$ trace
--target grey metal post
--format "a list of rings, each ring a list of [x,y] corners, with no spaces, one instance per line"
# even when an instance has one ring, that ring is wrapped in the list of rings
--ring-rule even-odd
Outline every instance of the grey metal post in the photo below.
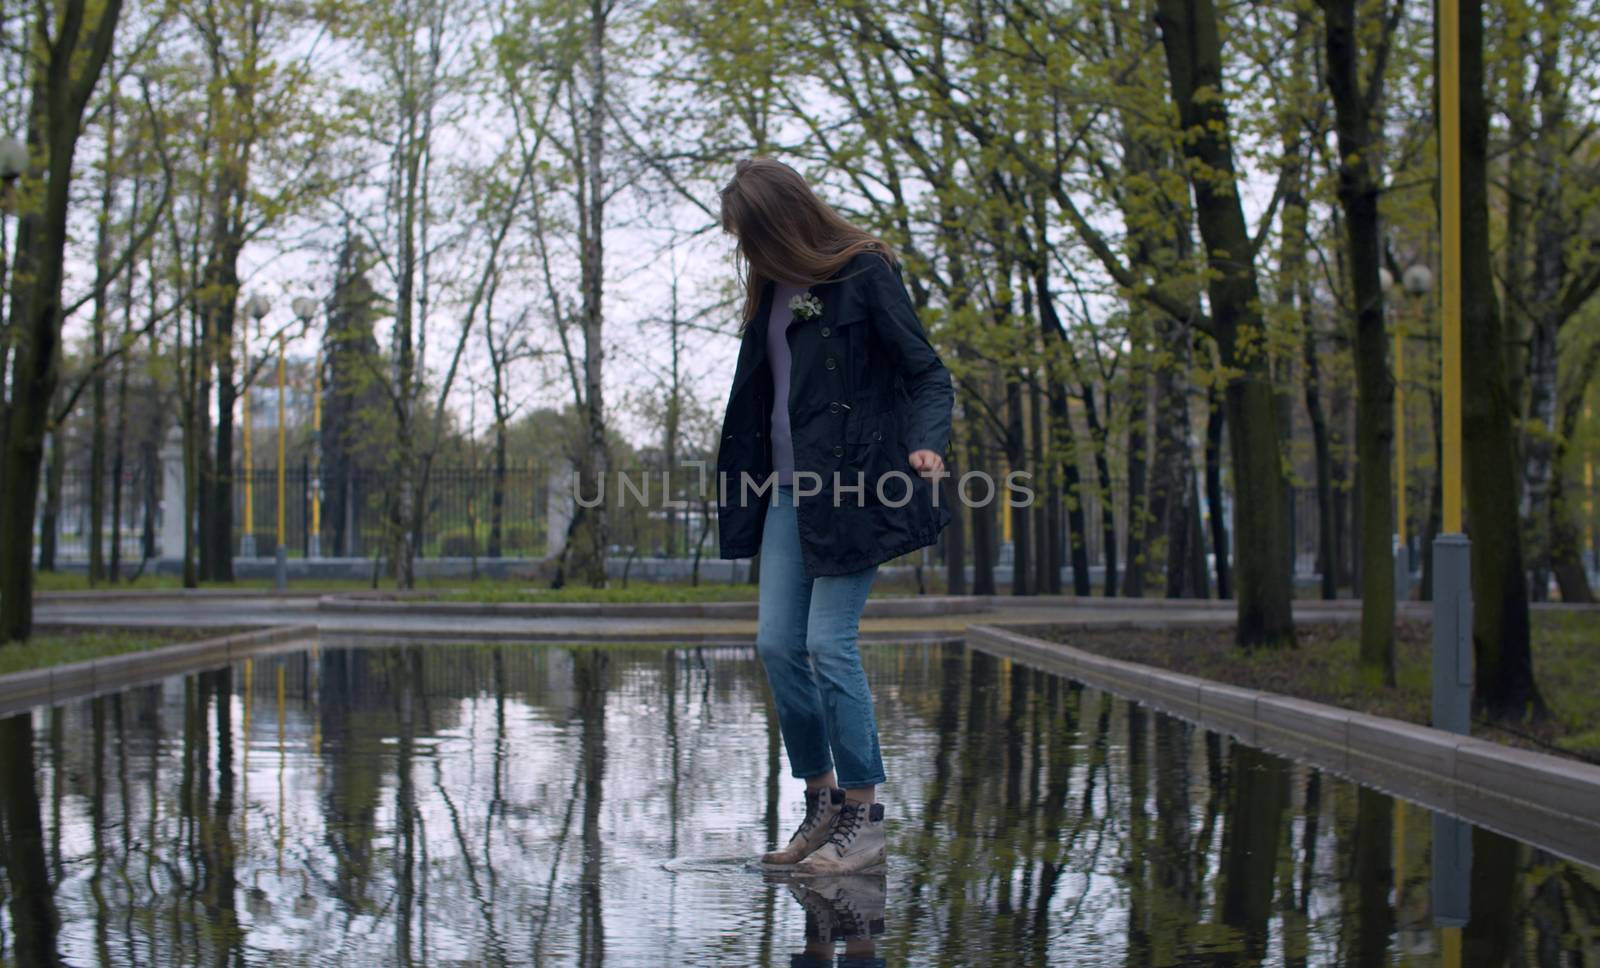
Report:
[[[569,528],[573,517],[575,477],[572,465],[564,459],[557,459],[549,469],[545,512],[547,533],[546,544],[546,556],[553,558],[559,555],[565,547]]]
[[[275,580],[274,585],[276,590],[282,591],[287,589],[287,550],[285,545],[281,543],[276,547],[275,562]]]
[[[1411,574],[1410,552],[1408,544],[1397,540],[1395,544],[1394,561],[1394,590],[1396,604],[1409,600],[1411,581]]]
[[[160,525],[159,538],[160,556],[164,559],[181,561],[184,555],[186,502],[181,427],[171,427],[158,453],[161,465]]]
[[[1473,664],[1472,642],[1473,608],[1471,589],[1470,540],[1462,534],[1440,534],[1434,542],[1433,636],[1433,686],[1432,725],[1436,728],[1462,734],[1469,734]]]
[[[1470,879],[1472,863],[1472,826],[1456,817],[1437,812],[1433,814],[1432,852],[1432,902],[1433,920],[1438,927],[1463,928],[1470,920]]]

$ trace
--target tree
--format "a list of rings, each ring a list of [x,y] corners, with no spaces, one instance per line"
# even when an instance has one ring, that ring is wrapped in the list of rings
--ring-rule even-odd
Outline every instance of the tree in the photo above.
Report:
[[[1357,380],[1356,458],[1360,468],[1358,510],[1361,556],[1361,665],[1390,686],[1396,684],[1394,583],[1389,552],[1394,523],[1391,469],[1394,439],[1393,383],[1389,366],[1383,294],[1379,276],[1381,259],[1378,153],[1383,133],[1379,129],[1389,40],[1394,34],[1401,6],[1398,1],[1366,59],[1366,79],[1363,75],[1355,0],[1322,0],[1326,34],[1328,87],[1334,102],[1340,161],[1338,191],[1343,211],[1355,306],[1355,349]]]
[[[1462,357],[1462,472],[1471,541],[1474,657],[1474,706],[1492,718],[1520,721],[1545,712],[1533,678],[1528,601],[1520,520],[1513,402],[1508,384],[1504,329],[1493,281],[1488,195],[1489,114],[1484,75],[1484,32],[1481,0],[1460,0],[1460,46],[1462,318],[1461,323]]]
[[[59,8],[43,4],[34,23],[28,69],[31,88],[27,130],[30,164],[22,180],[17,248],[12,270],[10,326],[16,344],[12,364],[12,394],[2,469],[4,502],[0,506],[0,643],[28,638],[31,634],[33,525],[50,403],[58,385],[63,315],[61,297],[74,154],[82,129],[83,114],[109,56],[122,0],[106,0],[92,10],[86,0],[63,0]]]
[[[1268,370],[1261,294],[1254,263],[1254,245],[1243,218],[1234,166],[1227,99],[1223,96],[1221,36],[1214,5],[1208,0],[1159,0],[1157,14],[1175,107],[1185,135],[1182,150],[1193,167],[1191,180],[1197,221],[1211,271],[1208,292],[1212,334],[1217,342],[1221,363],[1230,373],[1224,392],[1236,492],[1237,641],[1244,646],[1291,644],[1294,640],[1286,488],[1273,387]]]

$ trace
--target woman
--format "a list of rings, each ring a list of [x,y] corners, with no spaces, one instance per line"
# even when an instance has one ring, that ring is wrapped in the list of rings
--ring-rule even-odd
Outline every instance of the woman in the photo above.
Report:
[[[881,869],[885,859],[883,808],[874,795],[884,776],[872,701],[857,648],[858,621],[880,563],[934,543],[952,513],[938,498],[953,404],[952,378],[922,331],[889,245],[846,221],[816,196],[797,171],[772,158],[743,160],[721,195],[721,225],[736,238],[745,291],[740,348],[718,451],[718,485],[721,558],[761,557],[757,649],[771,687],[793,776],[806,780],[805,815],[785,847],[762,856],[768,865],[791,865],[798,874],[838,874]]]

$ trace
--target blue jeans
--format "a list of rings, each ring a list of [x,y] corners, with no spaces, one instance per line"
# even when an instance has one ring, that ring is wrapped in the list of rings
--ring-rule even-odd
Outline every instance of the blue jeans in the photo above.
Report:
[[[859,620],[878,566],[873,566],[848,575],[808,578],[803,570],[793,487],[780,484],[767,508],[761,547],[757,649],[773,694],[784,744],[794,777],[811,778],[836,769],[838,786],[848,788],[876,785],[885,781],[872,699],[857,647]]]

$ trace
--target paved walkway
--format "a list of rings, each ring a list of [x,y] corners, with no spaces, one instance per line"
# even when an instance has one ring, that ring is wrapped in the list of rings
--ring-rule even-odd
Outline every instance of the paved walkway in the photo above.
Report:
[[[35,605],[35,621],[41,625],[96,625],[132,627],[315,625],[329,638],[358,637],[469,640],[752,642],[754,620],[628,616],[623,608],[608,616],[536,617],[493,615],[435,615],[407,613],[402,602],[390,610],[360,613],[319,610],[316,598],[208,595],[194,597],[152,596],[147,600],[44,600]],[[961,638],[969,624],[1081,623],[1086,624],[1148,623],[1162,625],[1233,621],[1233,602],[1166,602],[1155,600],[1041,598],[998,601],[992,610],[948,615],[863,619],[863,640],[883,641]],[[1297,604],[1296,617],[1300,621],[1353,620],[1358,616],[1357,602],[1307,602]],[[1428,607],[1410,603],[1404,609],[1425,619]]]

